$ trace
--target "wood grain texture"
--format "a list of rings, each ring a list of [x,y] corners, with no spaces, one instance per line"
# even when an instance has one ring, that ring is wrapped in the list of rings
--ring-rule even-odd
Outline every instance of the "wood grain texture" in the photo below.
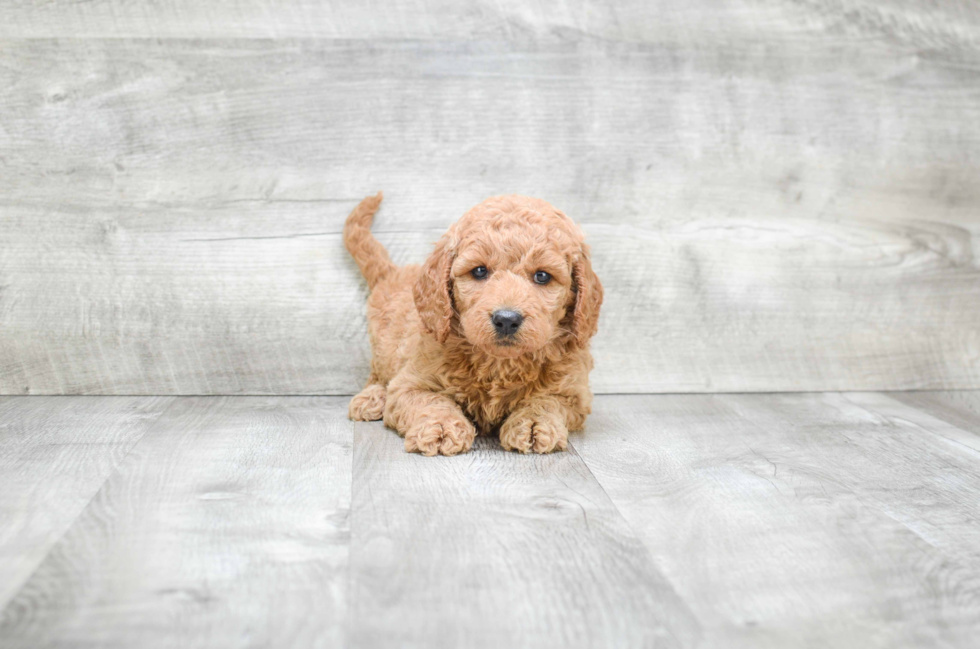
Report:
[[[340,646],[345,640],[351,441],[344,399],[258,398],[180,398],[147,433],[1,614],[0,643],[5,647],[153,647]]]
[[[484,0],[462,3],[445,0],[375,0],[352,3],[305,0],[215,0],[205,3],[183,0],[160,3],[136,3],[123,0],[86,1],[56,0],[41,3],[31,0],[5,0],[0,36],[42,38],[46,37],[265,38],[302,37],[357,39],[399,38],[414,39],[565,39],[582,36],[631,41],[689,39],[695,31],[717,39],[744,37],[798,36],[802,27],[817,26],[837,34],[927,42],[934,47],[975,46],[980,40],[980,18],[971,0],[804,0],[697,2],[678,0],[563,0],[556,2],[530,2],[518,0]]]
[[[972,432],[980,443],[980,392],[974,391],[934,391],[930,392],[902,392],[890,393],[890,397],[951,424],[962,430]]]
[[[904,404],[905,394],[691,395],[599,396],[586,433],[572,435],[573,450],[545,457],[504,453],[491,439],[481,438],[472,454],[451,458],[425,458],[404,453],[400,438],[380,425],[347,423],[344,398],[219,397],[163,399],[8,397],[0,400],[0,595],[0,633],[0,647],[478,646],[840,647],[973,647],[980,627],[980,442],[936,408],[943,399],[975,404],[978,393],[914,394],[937,413]],[[11,537],[10,512],[27,522]],[[75,520],[62,536],[50,522]],[[14,569],[35,560],[25,582]]]
[[[912,393],[849,393],[848,399],[891,420],[897,420],[930,433],[958,450],[975,453],[980,458],[980,430],[977,426],[977,419],[964,417],[962,411],[951,406],[941,407],[942,400],[924,403],[925,407],[918,407],[914,401],[891,396]],[[929,396],[934,393],[917,393]]]
[[[496,440],[480,438],[471,453],[451,458],[427,458],[404,452],[402,440],[379,424],[355,424],[354,497],[351,515],[351,644],[355,647],[656,647],[687,647],[696,645],[700,629],[574,451],[545,456],[522,456],[502,451]]]
[[[746,647],[827,646],[842,647],[970,647],[980,630],[980,530],[975,523],[980,512],[980,454],[950,438],[951,426],[920,414],[883,395],[762,395],[610,396],[601,398],[585,432],[571,441],[621,513],[649,547],[657,563],[702,624],[705,646]]]
[[[516,191],[546,197],[585,225],[606,292],[592,384],[599,393],[980,388],[980,267],[974,252],[980,232],[980,88],[975,4],[834,2],[729,3],[722,11],[702,3],[671,3],[663,30],[650,28],[657,6],[568,4],[558,13],[507,4],[474,9],[533,26],[511,41],[451,40],[452,12],[421,12],[440,38],[391,41],[384,25],[400,12],[377,12],[378,35],[357,41],[356,22],[310,20],[298,3],[297,24],[329,24],[356,40],[234,40],[6,39],[0,49],[0,159],[0,284],[0,392],[47,394],[350,394],[359,389],[369,369],[362,283],[339,243],[342,220],[359,197],[383,188],[388,196],[376,228],[399,262],[420,261],[440,232],[469,206],[490,195]],[[139,27],[186,24],[188,36],[226,10],[229,34],[248,35],[267,5],[257,2],[153,5],[57,2],[37,7],[14,3],[20,14],[57,32],[56,11],[72,27],[103,24],[114,35],[162,35]],[[117,9],[120,32],[103,15]]]
[[[111,397],[95,399],[75,397],[52,397],[30,398],[7,397],[0,400],[0,609],[17,592],[123,459],[128,451],[172,402],[172,398]]]

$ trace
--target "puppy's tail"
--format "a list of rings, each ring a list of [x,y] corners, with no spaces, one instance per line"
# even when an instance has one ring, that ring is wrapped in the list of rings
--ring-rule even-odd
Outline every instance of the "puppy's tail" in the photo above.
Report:
[[[347,218],[344,229],[344,245],[358,265],[370,288],[373,289],[376,284],[397,268],[380,242],[372,234],[369,228],[384,196],[379,192],[376,196],[364,198]]]

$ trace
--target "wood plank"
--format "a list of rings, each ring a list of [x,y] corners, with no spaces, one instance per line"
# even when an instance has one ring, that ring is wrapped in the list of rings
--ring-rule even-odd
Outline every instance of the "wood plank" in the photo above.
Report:
[[[585,225],[608,296],[595,348],[597,392],[980,388],[980,270],[971,252],[979,243],[980,85],[967,54],[917,54],[887,39],[833,35],[818,23],[803,22],[804,37],[751,41],[624,43],[590,39],[512,43],[473,42],[5,40],[0,55],[3,164],[19,173],[0,174],[0,320],[10,335],[0,340],[0,392],[48,394],[349,394],[366,378],[368,353],[361,281],[339,242],[342,219],[358,198],[382,187],[389,196],[376,227],[399,261],[420,261],[443,228],[488,194],[523,192],[547,197]]]
[[[502,451],[496,440],[480,438],[471,453],[451,458],[428,458],[405,453],[402,440],[379,424],[355,424],[354,489],[351,517],[351,644],[355,647],[534,647],[695,646],[699,631],[688,612],[574,451],[545,456],[522,456]]]
[[[172,402],[172,398],[134,397],[85,398],[81,397],[5,397],[0,400],[0,552],[0,609],[17,592],[123,459],[130,449]]]
[[[695,31],[705,40],[766,35],[799,36],[801,27],[814,26],[862,36],[926,42],[937,48],[975,43],[980,31],[980,14],[972,3],[956,0],[905,1],[901,0],[851,0],[759,3],[746,0],[727,0],[723,3],[676,0],[618,0],[614,2],[568,0],[558,3],[532,3],[515,0],[469,3],[434,1],[377,0],[356,3],[332,1],[294,0],[215,0],[205,3],[182,0],[148,4],[110,0],[94,2],[7,0],[0,37],[165,37],[188,38],[242,37],[261,38],[303,37],[376,39],[380,38],[517,39],[536,38],[569,39],[579,35],[614,40],[667,40],[692,37]]]
[[[914,426],[950,444],[957,450],[975,453],[980,460],[980,428],[976,427],[977,421],[975,417],[968,419],[949,408],[941,409],[942,400],[933,401],[930,408],[917,408],[915,401],[896,398],[892,395],[904,393],[848,393],[849,400],[887,418],[891,421],[900,421],[907,425]],[[914,393],[925,396],[932,393]],[[959,423],[968,424],[963,428]]]
[[[381,1],[351,3],[302,0],[240,0],[203,3],[176,0],[162,5],[135,5],[123,2],[71,3],[53,2],[47,5],[28,2],[14,2],[5,7],[5,24],[0,27],[0,35],[11,37],[124,37],[227,38],[231,37],[266,38],[302,37],[372,39],[379,38],[439,38],[462,39],[540,37],[567,35],[582,31],[611,36],[626,35],[635,30],[637,18],[643,17],[648,27],[656,27],[652,11],[644,10],[644,3],[633,1],[614,5],[575,0],[557,5],[505,1],[492,3],[424,2],[403,2]]]
[[[909,412],[880,414],[852,395],[808,394],[801,395],[651,396],[602,396],[584,434],[574,435],[571,441],[619,510],[651,550],[655,561],[703,625],[705,646],[746,647],[871,647],[972,646],[980,628],[980,530],[974,522],[980,514],[980,462],[976,453],[910,421]]]
[[[155,424],[2,613],[0,632],[4,647],[141,647],[338,646],[345,641],[346,598],[351,442],[345,399],[303,398],[181,398]]]
[[[949,423],[962,430],[971,432],[980,444],[980,391],[958,391],[902,392],[889,393],[888,396],[910,406]]]

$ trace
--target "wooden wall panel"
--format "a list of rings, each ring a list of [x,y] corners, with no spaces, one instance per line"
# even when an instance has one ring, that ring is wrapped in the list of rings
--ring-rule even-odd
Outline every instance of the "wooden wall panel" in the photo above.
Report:
[[[632,0],[603,1],[599,0],[474,0],[466,3],[449,0],[361,0],[354,2],[303,0],[172,0],[149,3],[114,0],[79,2],[71,0],[4,0],[0,37],[282,38],[301,37],[352,39],[382,38],[475,40],[502,39],[543,39],[566,40],[580,36],[629,41],[694,41],[699,38],[708,44],[733,38],[797,37],[812,28],[836,35],[884,38],[942,48],[975,47],[980,33],[980,14],[972,0]]]
[[[399,262],[419,261],[442,230],[472,204],[489,195],[517,191],[546,197],[585,225],[607,293],[592,383],[598,392],[978,388],[980,380],[980,266],[974,252],[980,232],[980,61],[973,36],[977,10],[948,3],[883,7],[906,22],[874,22],[864,5],[816,10],[777,1],[751,14],[729,5],[730,26],[698,3],[665,15],[688,30],[650,29],[632,40],[627,30],[610,41],[591,11],[582,31],[564,34],[540,24],[520,38],[493,42],[435,31],[403,41],[381,32],[355,40],[0,39],[0,391],[5,393],[188,394],[341,394],[356,391],[368,369],[362,283],[339,241],[343,218],[359,197],[383,188],[387,196],[376,230]],[[23,18],[42,14],[13,3],[23,29],[0,35],[64,35],[53,18],[35,33]],[[81,30],[76,36],[167,36],[135,26],[114,33]],[[202,23],[190,20],[184,34],[197,37]],[[169,30],[166,16],[145,23]],[[226,36],[259,34],[230,27]]]

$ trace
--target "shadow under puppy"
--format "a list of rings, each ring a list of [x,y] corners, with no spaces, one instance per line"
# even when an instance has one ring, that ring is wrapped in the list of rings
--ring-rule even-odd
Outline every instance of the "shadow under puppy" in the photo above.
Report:
[[[367,310],[373,357],[367,386],[349,403],[351,420],[381,420],[405,438],[405,450],[430,455],[453,455],[469,450],[477,433],[486,434],[498,429],[503,449],[542,453],[566,448],[568,431],[580,429],[591,410],[592,397],[587,376],[593,365],[588,342],[595,333],[604,291],[592,268],[582,232],[567,216],[543,200],[515,195],[490,198],[467,212],[436,244],[434,251],[423,265],[396,266],[369,228],[382,199],[382,193],[363,200],[346,219],[344,241],[371,289]]]

